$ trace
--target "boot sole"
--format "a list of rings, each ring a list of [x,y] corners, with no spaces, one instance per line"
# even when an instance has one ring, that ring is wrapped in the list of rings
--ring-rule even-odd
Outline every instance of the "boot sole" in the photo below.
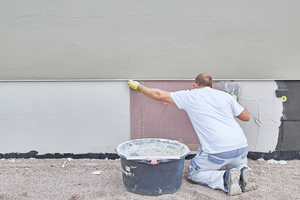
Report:
[[[257,187],[255,183],[253,183],[253,172],[249,169],[244,169],[246,170],[242,173],[241,178],[242,176],[242,191],[245,192],[255,190]]]
[[[242,193],[242,191],[239,185],[239,181],[240,175],[239,170],[234,168],[234,169],[231,170],[229,176],[230,184],[229,182],[230,186],[229,184],[227,195],[229,196],[233,196],[238,195]]]

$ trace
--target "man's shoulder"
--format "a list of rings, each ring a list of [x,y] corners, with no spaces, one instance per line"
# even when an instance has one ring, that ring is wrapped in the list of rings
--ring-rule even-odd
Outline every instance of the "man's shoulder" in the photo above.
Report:
[[[219,93],[217,94],[226,95],[224,96],[229,95],[227,92],[219,89],[210,88],[212,92]]]
[[[170,93],[177,94],[185,94],[190,92],[193,90],[179,90],[177,91],[172,92]]]

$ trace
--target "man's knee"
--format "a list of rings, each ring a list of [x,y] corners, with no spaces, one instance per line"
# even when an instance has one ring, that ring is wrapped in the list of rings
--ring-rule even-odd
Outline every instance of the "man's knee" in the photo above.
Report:
[[[192,180],[193,178],[192,177],[196,174],[196,170],[191,166],[193,165],[189,165],[187,174],[188,178],[188,179]]]
[[[202,185],[208,186],[209,176],[206,172],[207,171],[195,170],[192,165],[189,165],[187,175],[188,175],[188,179],[195,183]]]

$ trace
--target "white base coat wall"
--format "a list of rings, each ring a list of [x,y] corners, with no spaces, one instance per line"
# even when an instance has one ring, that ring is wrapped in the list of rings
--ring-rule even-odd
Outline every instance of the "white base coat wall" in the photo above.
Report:
[[[114,153],[117,145],[122,142],[129,140],[130,133],[129,102],[129,89],[126,83],[115,82],[6,82],[0,84],[0,153],[10,153],[14,152],[25,153],[35,149],[39,154],[54,153],[72,153],[76,154],[85,153]]]
[[[238,121],[243,129],[248,140],[248,147],[250,151],[259,152],[265,152],[274,151],[276,147],[278,141],[280,121],[282,114],[283,107],[282,103],[282,99],[275,96],[275,91],[277,88],[276,81],[237,81],[241,83],[241,86],[239,98],[239,103],[247,108],[252,115],[249,122],[243,122],[239,120]],[[254,116],[259,122],[255,122]]]
[[[126,82],[2,82],[0,85],[0,153],[10,153],[14,152],[25,153],[35,149],[39,154],[54,153],[72,153],[76,154],[95,153],[115,153],[115,147],[119,144],[130,139],[130,123],[129,88]],[[239,97],[239,102],[249,110],[260,122],[261,126],[256,123],[252,116],[250,122],[239,122],[244,131],[249,143],[249,150],[259,152],[267,152],[275,150],[279,134],[280,118],[282,114],[282,100],[275,97],[275,91],[277,88],[275,81],[237,81],[241,83],[241,89]]]

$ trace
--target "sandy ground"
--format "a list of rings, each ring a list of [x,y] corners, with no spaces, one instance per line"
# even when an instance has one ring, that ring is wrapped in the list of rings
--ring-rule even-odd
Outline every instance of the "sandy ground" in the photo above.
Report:
[[[177,192],[154,197],[135,194],[127,191],[123,184],[120,160],[79,159],[2,159],[0,162],[0,199],[54,199],[58,200],[69,199],[147,199],[243,199],[300,199],[300,160],[287,161],[286,164],[272,163],[269,161],[249,160],[249,165],[254,171],[255,175],[254,180],[260,186],[254,191],[246,192],[239,196],[229,197],[222,190],[214,190],[207,187],[191,183],[187,178],[186,173],[190,161],[185,159],[185,165],[181,187]]]

